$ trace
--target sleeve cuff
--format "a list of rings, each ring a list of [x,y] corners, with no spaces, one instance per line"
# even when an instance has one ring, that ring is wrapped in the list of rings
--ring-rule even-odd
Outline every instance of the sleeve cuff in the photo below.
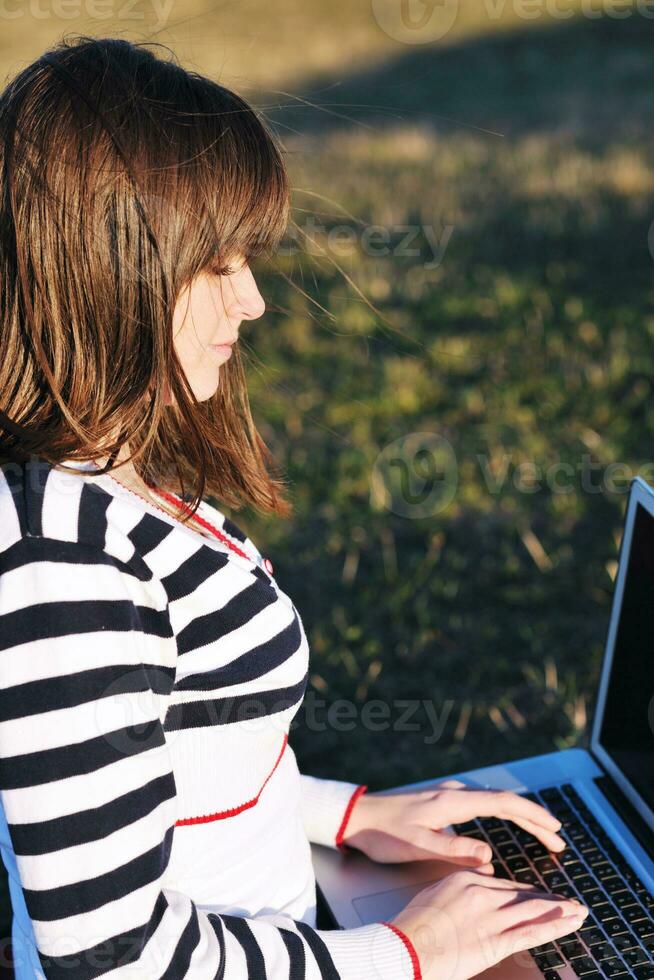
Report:
[[[378,980],[421,980],[419,961],[413,946],[406,935],[389,923],[373,923],[361,927],[344,930],[316,931],[327,946],[339,975],[350,980],[370,980],[372,975]]]
[[[349,848],[342,840],[352,810],[357,799],[367,790],[367,786],[349,782],[324,779],[307,775],[301,775],[301,800],[300,804],[302,819],[309,841],[348,852]]]

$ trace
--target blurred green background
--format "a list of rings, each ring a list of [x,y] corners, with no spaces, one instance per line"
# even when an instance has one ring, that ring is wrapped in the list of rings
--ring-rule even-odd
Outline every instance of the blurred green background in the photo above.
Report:
[[[231,515],[274,562],[276,579],[299,608],[312,648],[310,687],[290,738],[303,771],[383,788],[533,753],[585,744],[609,612],[628,478],[639,472],[651,479],[653,290],[650,224],[654,216],[652,48],[654,23],[641,3],[521,3],[479,0],[430,4],[411,0],[234,0],[226,3],[18,0],[4,4],[0,40],[2,71],[7,77],[67,32],[120,36],[170,45],[184,64],[234,87],[264,111],[284,143],[294,186],[294,228],[274,262],[254,268],[268,303],[267,316],[244,331],[255,417],[289,480],[296,514],[287,522],[243,512]]]

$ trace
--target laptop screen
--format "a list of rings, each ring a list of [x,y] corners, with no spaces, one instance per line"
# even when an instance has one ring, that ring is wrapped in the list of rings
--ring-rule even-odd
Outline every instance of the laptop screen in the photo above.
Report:
[[[639,502],[636,507],[619,621],[617,627],[599,739],[602,748],[650,808],[654,809],[654,517]]]

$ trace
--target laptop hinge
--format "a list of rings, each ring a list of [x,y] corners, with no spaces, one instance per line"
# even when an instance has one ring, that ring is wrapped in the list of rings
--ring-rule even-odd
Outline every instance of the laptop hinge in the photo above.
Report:
[[[635,837],[650,856],[654,856],[654,833],[640,814],[608,775],[595,777],[593,781],[626,824]]]

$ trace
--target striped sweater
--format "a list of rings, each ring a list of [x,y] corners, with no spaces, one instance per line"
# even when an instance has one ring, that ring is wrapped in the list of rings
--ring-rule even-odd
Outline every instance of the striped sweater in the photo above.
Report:
[[[353,801],[365,786],[300,774],[287,734],[307,687],[309,650],[300,615],[251,540],[221,512],[203,501],[197,513],[219,530],[220,537],[206,538],[89,464],[73,463],[82,474],[67,474],[34,457],[27,464],[6,463],[0,469],[0,849],[8,873],[13,912],[12,942],[17,980],[116,978],[224,980],[414,980],[418,960],[407,938],[387,922],[346,930],[316,929],[316,897],[310,841],[337,848]]]

